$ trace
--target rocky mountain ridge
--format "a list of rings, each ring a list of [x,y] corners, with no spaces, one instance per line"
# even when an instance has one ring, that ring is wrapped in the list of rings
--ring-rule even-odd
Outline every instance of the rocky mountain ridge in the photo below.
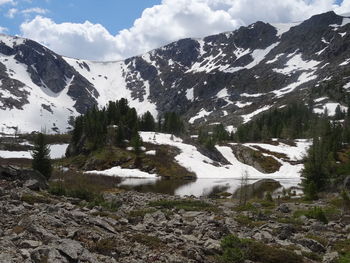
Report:
[[[350,86],[350,51],[350,18],[340,16],[332,12],[314,16],[301,23],[272,25],[264,22],[259,22],[232,32],[228,32],[200,39],[183,39],[142,55],[115,62],[95,62],[62,57],[33,41],[4,35],[0,35],[0,110],[1,114],[0,129],[10,132],[16,127],[23,131],[39,130],[45,128],[50,132],[66,131],[70,126],[70,120],[94,105],[104,106],[109,100],[125,98],[141,113],[149,110],[154,116],[169,111],[176,111],[181,113],[189,124],[213,123],[222,122],[231,130],[242,122],[247,122],[262,112],[274,107],[282,107],[293,100],[308,102],[313,99],[315,112],[321,113],[327,107],[329,114],[333,114],[337,105],[341,105],[344,111],[349,101],[347,93]]]

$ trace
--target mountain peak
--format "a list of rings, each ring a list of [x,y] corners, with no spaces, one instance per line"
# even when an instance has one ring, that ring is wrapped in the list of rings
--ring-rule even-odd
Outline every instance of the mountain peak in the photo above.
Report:
[[[171,111],[176,111],[193,126],[220,122],[233,129],[243,122],[247,122],[261,113],[275,107],[283,107],[294,100],[304,101],[312,99],[326,98],[315,104],[316,109],[337,104],[345,106],[349,96],[347,92],[350,62],[350,27],[344,26],[348,19],[331,12],[314,16],[300,24],[272,25],[259,21],[247,27],[242,27],[234,31],[206,37],[202,39],[182,39],[147,53],[124,60],[106,63],[66,58],[58,55],[34,41],[2,35],[0,37],[0,113],[2,117],[0,127],[8,131],[16,125],[24,131],[40,130],[44,124],[49,131],[66,131],[70,126],[69,120],[95,105],[104,106],[110,100],[125,98],[141,113],[149,111],[155,116]],[[331,89],[335,85],[337,90]]]
[[[303,26],[314,27],[320,27],[332,25],[341,25],[343,20],[343,17],[338,15],[333,11],[330,11],[328,12],[312,16],[311,18],[302,23]]]

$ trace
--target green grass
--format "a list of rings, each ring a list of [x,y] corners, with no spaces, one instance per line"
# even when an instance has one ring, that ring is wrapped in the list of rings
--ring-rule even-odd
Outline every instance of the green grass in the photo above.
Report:
[[[271,209],[275,208],[276,204],[272,201],[265,200],[261,199],[254,199],[244,204],[246,205],[240,205],[234,208],[234,210],[238,212],[247,211],[258,212],[259,210],[260,209],[253,205],[253,203],[255,203],[260,204],[262,208]]]
[[[76,172],[70,172],[58,175],[56,174],[56,180],[49,183],[49,193],[53,195],[60,196],[65,196],[69,197],[76,198],[86,201],[88,207],[100,206],[105,209],[111,211],[116,211],[121,204],[117,202],[107,202],[103,197],[103,193],[111,189],[111,188],[119,183],[119,179],[112,177],[105,176],[99,175],[87,175]]]
[[[291,224],[296,226],[300,226],[304,224],[300,219],[292,217],[280,217],[275,220],[279,223],[287,224]]]
[[[141,217],[143,218],[146,214],[153,213],[158,210],[151,208],[150,209],[146,209],[134,210],[130,211],[127,217],[130,218],[134,218]]]
[[[145,245],[150,248],[153,249],[162,248],[160,247],[164,246],[161,240],[157,237],[144,234],[136,234],[132,236],[131,235],[131,240],[138,243]]]
[[[251,228],[258,227],[262,226],[262,225],[266,224],[266,221],[256,221],[252,219],[247,216],[243,215],[237,215],[234,219],[240,224]]]
[[[305,257],[314,261],[318,262],[322,262],[322,256],[316,253],[312,252],[307,252],[303,251],[302,254]]]
[[[321,244],[326,247],[328,243],[327,239],[326,239],[321,236],[314,235],[310,234],[306,234],[308,235],[305,235],[305,237],[316,241],[320,243]]]
[[[23,194],[21,198],[21,201],[25,202],[32,205],[36,203],[51,203],[50,199],[42,195]]]
[[[348,239],[346,240],[338,241],[334,244],[333,249],[336,251],[340,254],[344,256],[349,256],[350,254],[350,240]]]
[[[295,211],[293,216],[296,218],[298,218],[303,215],[310,219],[315,219],[326,224],[328,223],[328,220],[323,209],[318,207],[314,207],[314,208],[307,210],[299,210]]]
[[[102,239],[98,241],[93,243],[91,250],[100,254],[107,256],[113,256],[113,254],[117,249],[119,246],[118,240],[114,238],[108,238],[106,239]]]
[[[252,239],[240,239],[233,235],[229,235],[222,239],[221,243],[221,247],[223,251],[222,255],[219,256],[219,261],[223,263],[242,263],[246,260],[250,260],[255,262],[268,263],[298,263],[303,262],[302,257],[289,250],[277,248],[278,247],[269,246],[263,243],[251,240]]]
[[[348,253],[343,255],[339,258],[339,259],[337,263],[349,263],[350,261],[350,253]]]
[[[218,212],[218,208],[213,205],[210,204],[202,201],[194,200],[161,200],[159,201],[150,202],[148,206],[166,209],[179,209],[177,210],[183,209],[186,211],[203,211]]]

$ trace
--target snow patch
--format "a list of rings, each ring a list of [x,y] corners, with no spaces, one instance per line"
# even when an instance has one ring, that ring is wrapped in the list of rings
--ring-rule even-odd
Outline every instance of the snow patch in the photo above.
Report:
[[[156,178],[157,176],[157,174],[151,174],[141,171],[137,169],[125,169],[118,166],[106,170],[100,171],[94,170],[96,171],[88,171],[84,173],[87,174],[98,174],[102,175],[119,177],[142,178]]]
[[[191,118],[190,117],[189,123],[192,124],[198,119],[208,116],[213,112],[210,112],[206,111],[203,107],[197,114],[197,115]]]
[[[273,92],[278,98],[283,96],[284,95],[293,91],[299,86],[312,80],[316,79],[318,77],[315,75],[313,75],[313,72],[303,72],[299,77],[297,81],[291,84],[286,87],[276,91],[273,91]]]
[[[216,97],[219,98],[224,98],[229,96],[227,89],[228,88],[225,88],[223,89],[217,93]]]
[[[273,105],[267,105],[249,114],[245,115],[241,115],[241,116],[243,119],[243,123],[247,123],[248,122],[255,116],[261,113],[270,109]]]
[[[345,66],[349,64],[350,62],[350,58],[348,59],[347,59],[342,63],[338,65],[340,66]]]
[[[273,69],[273,71],[286,75],[290,75],[294,72],[298,70],[310,70],[315,69],[316,66],[322,62],[312,60],[308,61],[304,61],[301,54],[297,54],[295,55],[294,55],[288,60],[283,69]]]
[[[192,89],[188,89],[186,92],[186,97],[189,101],[193,101],[194,99],[194,88],[190,88]]]
[[[342,104],[330,102],[325,104],[320,108],[314,108],[313,111],[318,114],[323,114],[326,108],[329,116],[334,116],[336,112],[336,109],[339,105],[341,109],[341,110],[346,112],[347,111],[347,107],[340,105]]]

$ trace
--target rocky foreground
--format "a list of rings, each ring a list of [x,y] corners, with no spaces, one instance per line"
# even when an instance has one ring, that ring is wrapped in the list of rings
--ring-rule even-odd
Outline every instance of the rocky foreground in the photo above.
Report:
[[[208,199],[182,198],[166,195],[128,191],[112,191],[104,195],[106,202],[114,206],[91,206],[86,202],[79,199],[54,196],[45,191],[35,191],[45,187],[38,178],[34,179],[32,175],[19,176],[14,172],[11,180],[2,175],[0,170],[0,263],[23,262],[27,263],[58,262],[62,263],[83,262],[141,262],[229,262],[222,259],[223,249],[220,241],[226,236],[232,234],[238,237],[255,240],[260,247],[275,247],[277,252],[283,254],[288,251],[304,262],[348,262],[338,260],[349,251],[350,227],[350,219],[337,204],[339,200],[335,198],[331,202],[323,200],[313,203],[289,200],[278,202],[256,201],[240,207],[233,199],[222,199],[218,200]],[[326,222],[320,218],[313,219],[307,211],[316,206],[322,207],[327,217]],[[248,260],[244,262],[281,262],[276,259],[266,257],[262,259]]]

